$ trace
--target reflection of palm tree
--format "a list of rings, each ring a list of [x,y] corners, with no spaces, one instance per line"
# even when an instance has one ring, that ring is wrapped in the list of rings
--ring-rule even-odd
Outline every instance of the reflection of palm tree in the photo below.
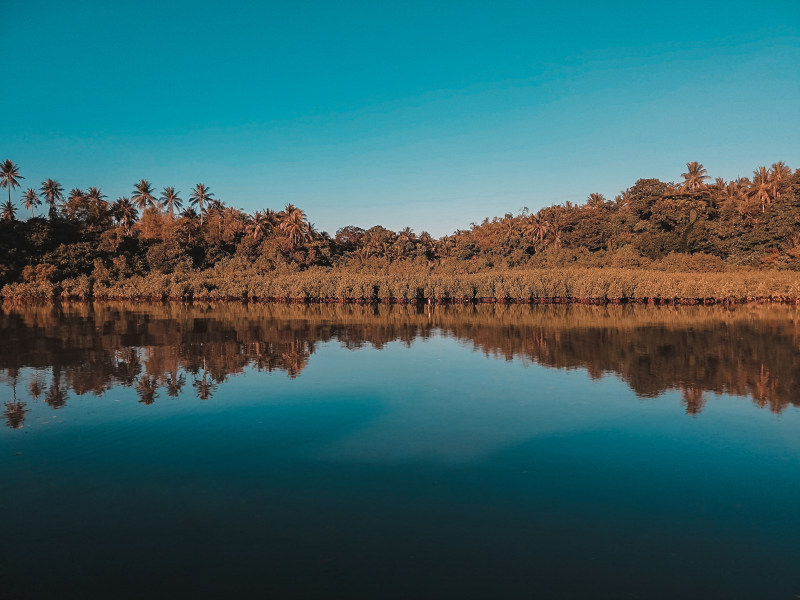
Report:
[[[182,373],[176,376],[174,373],[167,376],[166,381],[166,387],[167,395],[171,397],[178,397],[180,394],[185,384],[185,377]]]
[[[5,407],[3,415],[5,417],[7,426],[12,429],[19,429],[23,427],[26,414],[29,410],[24,402],[17,401],[15,397],[13,401],[5,403]]]
[[[705,403],[704,390],[698,386],[690,385],[682,389],[683,402],[686,407],[686,413],[690,415],[698,415],[702,410]]]
[[[137,349],[133,347],[126,347],[119,350],[116,357],[114,370],[116,376],[123,385],[129,386],[134,385],[137,376],[141,370],[141,365]]]
[[[155,401],[157,393],[158,387],[156,378],[152,376],[143,376],[138,381],[135,388],[140,398],[139,402],[148,405],[152,405]]]
[[[12,401],[5,403],[4,417],[6,418],[7,426],[13,429],[19,429],[23,426],[26,412],[28,412],[25,402],[18,402],[16,394],[16,386],[18,373],[18,369],[13,369],[12,376]]]
[[[778,412],[780,405],[776,398],[777,380],[771,376],[769,369],[762,364],[758,381],[754,384],[754,399],[759,407],[763,408],[769,403],[774,411]]]
[[[203,357],[203,374],[201,379],[195,379],[193,382],[193,387],[195,388],[198,398],[202,400],[207,400],[211,398],[213,390],[216,387],[213,381],[209,381],[205,355]]]
[[[38,374],[34,374],[30,379],[28,384],[28,388],[29,394],[35,401],[39,399],[42,395],[44,391],[43,384],[39,378]]]
[[[67,401],[66,396],[66,392],[55,382],[50,386],[46,396],[45,401],[50,407],[57,410],[65,406]]]
[[[57,410],[65,406],[67,402],[66,392],[61,385],[61,371],[54,366],[52,376],[52,380],[45,398],[45,402],[52,408]]]

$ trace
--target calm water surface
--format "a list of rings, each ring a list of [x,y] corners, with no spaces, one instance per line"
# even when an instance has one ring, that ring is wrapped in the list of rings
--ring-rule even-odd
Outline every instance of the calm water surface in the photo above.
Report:
[[[508,306],[444,307],[96,305],[26,306],[6,303],[0,307],[0,385],[4,422],[0,427],[0,598],[797,598],[800,592],[800,310],[786,307],[701,308]]]

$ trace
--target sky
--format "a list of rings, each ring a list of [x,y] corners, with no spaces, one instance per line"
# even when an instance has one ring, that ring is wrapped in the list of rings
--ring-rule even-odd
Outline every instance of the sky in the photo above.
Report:
[[[67,189],[99,186],[110,200],[131,194],[134,183],[145,177],[159,189],[175,185],[185,200],[195,183],[206,183],[218,199],[249,212],[293,203],[303,208],[317,228],[332,233],[344,226],[410,228],[440,236],[490,217],[571,201],[581,202],[594,191],[611,198],[642,177],[678,181],[687,161],[701,161],[713,177],[750,176],[754,168],[781,160],[800,168],[800,4],[796,0],[749,2],[433,2],[206,2],[0,0],[0,54],[6,67],[0,85],[0,158],[18,163],[25,187],[38,187],[44,178],[56,178]]]

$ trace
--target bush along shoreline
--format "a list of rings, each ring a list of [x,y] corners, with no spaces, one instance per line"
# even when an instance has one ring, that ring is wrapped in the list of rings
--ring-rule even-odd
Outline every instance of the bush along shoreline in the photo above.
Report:
[[[86,275],[56,283],[44,280],[7,284],[0,289],[0,296],[7,300],[95,300],[204,301],[387,303],[408,304],[433,303],[582,303],[586,304],[627,303],[675,304],[738,304],[750,302],[800,303],[800,273],[791,271],[737,271],[710,273],[669,272],[615,268],[501,269],[471,273],[438,272],[434,269],[408,273],[360,273],[321,268],[289,273],[260,273],[254,270],[231,271],[223,268],[204,271],[185,271],[181,273],[137,275],[121,280],[97,280]]]

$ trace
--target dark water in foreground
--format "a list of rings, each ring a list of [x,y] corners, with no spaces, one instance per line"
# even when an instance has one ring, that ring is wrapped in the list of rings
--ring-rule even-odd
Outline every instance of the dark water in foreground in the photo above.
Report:
[[[6,427],[0,423],[0,598],[798,598],[800,582],[800,310],[784,307],[705,308],[494,306],[467,307],[205,306],[110,304],[27,307],[7,304],[0,306],[0,391]]]

